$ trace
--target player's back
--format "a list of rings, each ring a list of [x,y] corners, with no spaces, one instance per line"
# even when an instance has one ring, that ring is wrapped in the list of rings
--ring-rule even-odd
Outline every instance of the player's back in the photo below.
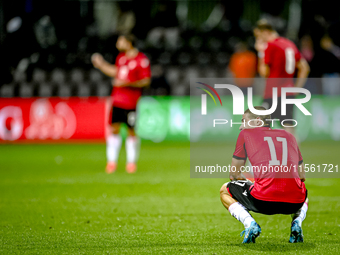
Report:
[[[248,129],[243,130],[247,155],[253,166],[254,165],[274,165],[294,165],[298,164],[299,160],[299,151],[298,146],[295,139],[293,135],[286,131],[282,129],[272,129],[269,127],[258,127],[260,128]]]
[[[268,43],[268,45],[264,53],[264,63],[269,66],[269,75],[267,81],[264,98],[272,98],[272,88],[274,87],[278,88],[278,96],[281,96],[281,87],[294,87],[293,79],[296,69],[297,62],[301,60],[301,55],[295,44],[291,41],[287,39],[282,37],[278,37],[273,41]]]
[[[296,63],[301,59],[301,55],[296,46],[293,42],[288,39],[282,37],[278,37],[273,41],[268,43],[267,49],[265,51],[265,63],[269,65],[270,69],[270,73],[268,78],[293,78],[295,73]]]
[[[305,187],[299,178],[298,171],[299,170],[298,165],[302,162],[302,158],[294,136],[282,129],[272,129],[268,127],[259,127],[261,128],[248,129],[242,130],[245,143],[245,149],[248,157],[253,167],[255,182],[254,188],[251,193],[254,197],[261,200],[270,201],[284,202],[299,203],[303,201],[305,197]]]

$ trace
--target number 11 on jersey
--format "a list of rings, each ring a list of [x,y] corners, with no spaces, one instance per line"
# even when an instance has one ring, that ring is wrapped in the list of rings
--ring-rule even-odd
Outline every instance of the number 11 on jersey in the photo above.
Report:
[[[270,162],[269,160],[269,165],[287,165],[288,154],[287,143],[287,138],[277,137],[276,138],[277,141],[282,143],[282,164],[279,163],[281,162],[277,159],[277,155],[274,143],[272,139],[272,137],[264,137],[264,141],[267,141],[269,147],[271,158]]]

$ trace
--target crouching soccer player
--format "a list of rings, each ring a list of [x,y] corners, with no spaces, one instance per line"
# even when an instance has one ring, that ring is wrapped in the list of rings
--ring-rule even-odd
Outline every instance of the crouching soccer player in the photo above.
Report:
[[[293,135],[282,129],[270,129],[270,123],[265,119],[271,119],[270,115],[259,116],[252,113],[247,109],[244,114],[241,127],[232,161],[232,168],[236,170],[230,172],[230,176],[231,182],[224,184],[220,190],[220,197],[223,204],[229,211],[231,215],[244,224],[245,229],[240,235],[246,234],[242,243],[255,243],[255,239],[260,235],[261,229],[259,225],[254,219],[248,211],[269,215],[278,214],[292,214],[291,232],[289,242],[294,243],[303,242],[303,237],[301,224],[305,218],[308,207],[307,191],[304,184],[305,176],[303,161],[298,145]],[[251,163],[254,171],[254,176],[255,182],[253,183],[246,179],[240,170],[245,164],[247,157]],[[261,106],[256,106],[255,109],[260,110],[266,110]],[[273,172],[269,169],[277,169]]]

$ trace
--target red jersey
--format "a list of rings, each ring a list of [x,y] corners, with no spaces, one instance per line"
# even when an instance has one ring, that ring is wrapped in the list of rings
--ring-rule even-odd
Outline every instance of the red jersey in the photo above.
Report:
[[[294,87],[293,77],[295,73],[296,67],[296,63],[301,60],[301,55],[295,44],[291,41],[287,39],[282,37],[277,37],[274,41],[268,42],[267,48],[264,52],[264,63],[269,66],[270,70],[265,90],[264,99],[272,98],[272,88],[277,86],[278,90],[278,96],[281,96],[281,87]],[[295,94],[289,93],[286,95],[293,95]],[[280,79],[272,79],[274,78],[282,78]]]
[[[302,203],[306,197],[306,191],[305,184],[300,179],[298,173],[299,169],[298,165],[302,164],[303,160],[294,136],[282,129],[272,129],[268,127],[260,127],[252,129],[245,129],[240,132],[233,157],[237,159],[245,159],[248,157],[253,169],[255,181],[251,188],[251,195],[257,199],[265,201],[296,203]]]
[[[151,77],[150,62],[147,57],[143,53],[139,52],[134,58],[127,58],[125,53],[121,53],[117,56],[115,64],[117,68],[117,74],[116,78],[128,82],[136,82],[136,81]],[[142,88],[132,87],[114,87],[112,92],[113,100],[113,106],[129,110],[136,108],[137,102],[142,93]]]

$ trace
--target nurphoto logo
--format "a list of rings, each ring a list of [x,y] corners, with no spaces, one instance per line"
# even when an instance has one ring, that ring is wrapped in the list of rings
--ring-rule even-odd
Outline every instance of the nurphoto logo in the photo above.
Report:
[[[308,90],[304,88],[289,87],[281,88],[281,114],[286,116],[286,108],[287,104],[293,104],[301,110],[304,115],[313,115],[302,105],[308,102],[311,98],[311,94]],[[215,84],[214,88],[207,84],[199,82],[196,82],[203,85],[208,88],[216,95],[220,102],[222,107],[222,102],[220,97],[215,88],[220,89],[227,89],[231,92],[233,99],[233,115],[244,115],[244,95],[241,89],[235,85],[227,84]],[[273,98],[273,103],[270,109],[264,110],[255,110],[253,103],[253,92],[251,87],[248,87],[248,107],[251,112],[257,115],[269,115],[273,113],[277,108],[278,100],[278,89],[274,87],[272,92]],[[201,98],[201,115],[207,115],[207,95],[202,93]],[[307,96],[304,98],[294,98],[296,99],[287,98],[287,93],[301,93]],[[205,89],[198,87],[196,87],[206,92],[213,100],[216,106],[217,105],[216,101],[212,93]]]

